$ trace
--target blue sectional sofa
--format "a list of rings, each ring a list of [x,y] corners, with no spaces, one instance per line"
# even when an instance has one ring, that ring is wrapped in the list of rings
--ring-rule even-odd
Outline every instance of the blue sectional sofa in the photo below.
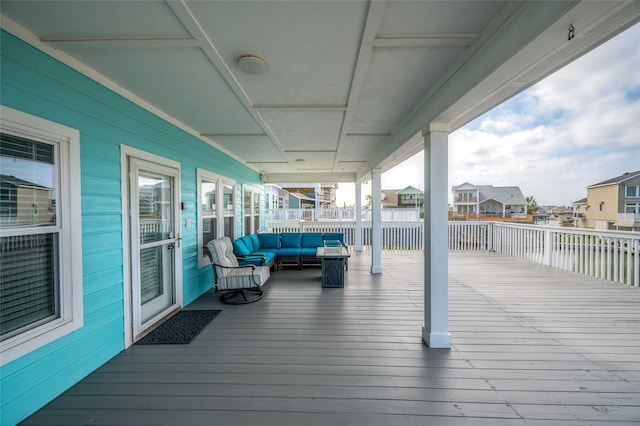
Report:
[[[238,259],[239,264],[267,265],[279,269],[284,265],[292,265],[301,268],[306,265],[320,264],[320,259],[316,259],[316,248],[323,246],[325,240],[339,240],[344,246],[344,234],[340,232],[283,232],[281,233],[261,233],[240,237],[233,242],[234,253]]]

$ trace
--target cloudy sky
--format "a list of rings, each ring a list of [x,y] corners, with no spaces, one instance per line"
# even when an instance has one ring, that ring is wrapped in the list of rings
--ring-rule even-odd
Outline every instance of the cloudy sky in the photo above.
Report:
[[[632,171],[640,170],[640,23],[532,87],[453,133],[449,136],[449,187],[465,183],[500,186],[518,185],[525,196],[534,196],[539,205],[569,205],[574,201],[586,197],[586,186]],[[410,184],[423,189],[423,152],[382,175],[382,189],[402,188]],[[338,205],[353,204],[353,185],[341,184],[338,199]],[[371,193],[370,187],[363,187],[363,196]]]

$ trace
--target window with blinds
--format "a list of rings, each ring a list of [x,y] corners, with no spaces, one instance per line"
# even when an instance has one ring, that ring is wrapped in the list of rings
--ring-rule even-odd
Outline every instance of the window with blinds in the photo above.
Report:
[[[2,190],[0,213],[0,228],[2,232],[0,239],[0,342],[58,317],[59,313],[58,269],[57,265],[59,228],[57,222],[55,195],[57,191],[56,176],[56,144],[36,141],[0,132],[0,183]]]
[[[81,327],[83,323],[82,288],[82,250],[79,158],[79,132],[74,129],[0,105],[0,366],[8,363]]]

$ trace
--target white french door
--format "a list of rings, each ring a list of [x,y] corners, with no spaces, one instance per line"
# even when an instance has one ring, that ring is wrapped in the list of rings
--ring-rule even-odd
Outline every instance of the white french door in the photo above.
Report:
[[[180,214],[179,205],[180,172],[179,168],[145,159],[129,156],[128,161],[130,221],[130,238],[131,324],[133,341],[137,340],[146,330],[157,323],[180,306],[181,258]]]

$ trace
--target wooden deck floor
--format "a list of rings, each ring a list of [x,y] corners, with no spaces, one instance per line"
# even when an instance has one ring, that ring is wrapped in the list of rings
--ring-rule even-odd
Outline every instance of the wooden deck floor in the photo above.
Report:
[[[450,328],[453,344],[452,350],[431,350],[422,343],[422,256],[383,256],[384,274],[371,276],[368,255],[354,255],[350,261],[346,289],[321,289],[319,269],[274,272],[264,300],[247,306],[222,306],[223,311],[191,345],[132,346],[28,419],[24,424],[287,425],[529,425],[640,424],[640,290],[576,275],[489,253],[451,253],[450,258]],[[218,307],[217,297],[208,293],[188,308]]]

